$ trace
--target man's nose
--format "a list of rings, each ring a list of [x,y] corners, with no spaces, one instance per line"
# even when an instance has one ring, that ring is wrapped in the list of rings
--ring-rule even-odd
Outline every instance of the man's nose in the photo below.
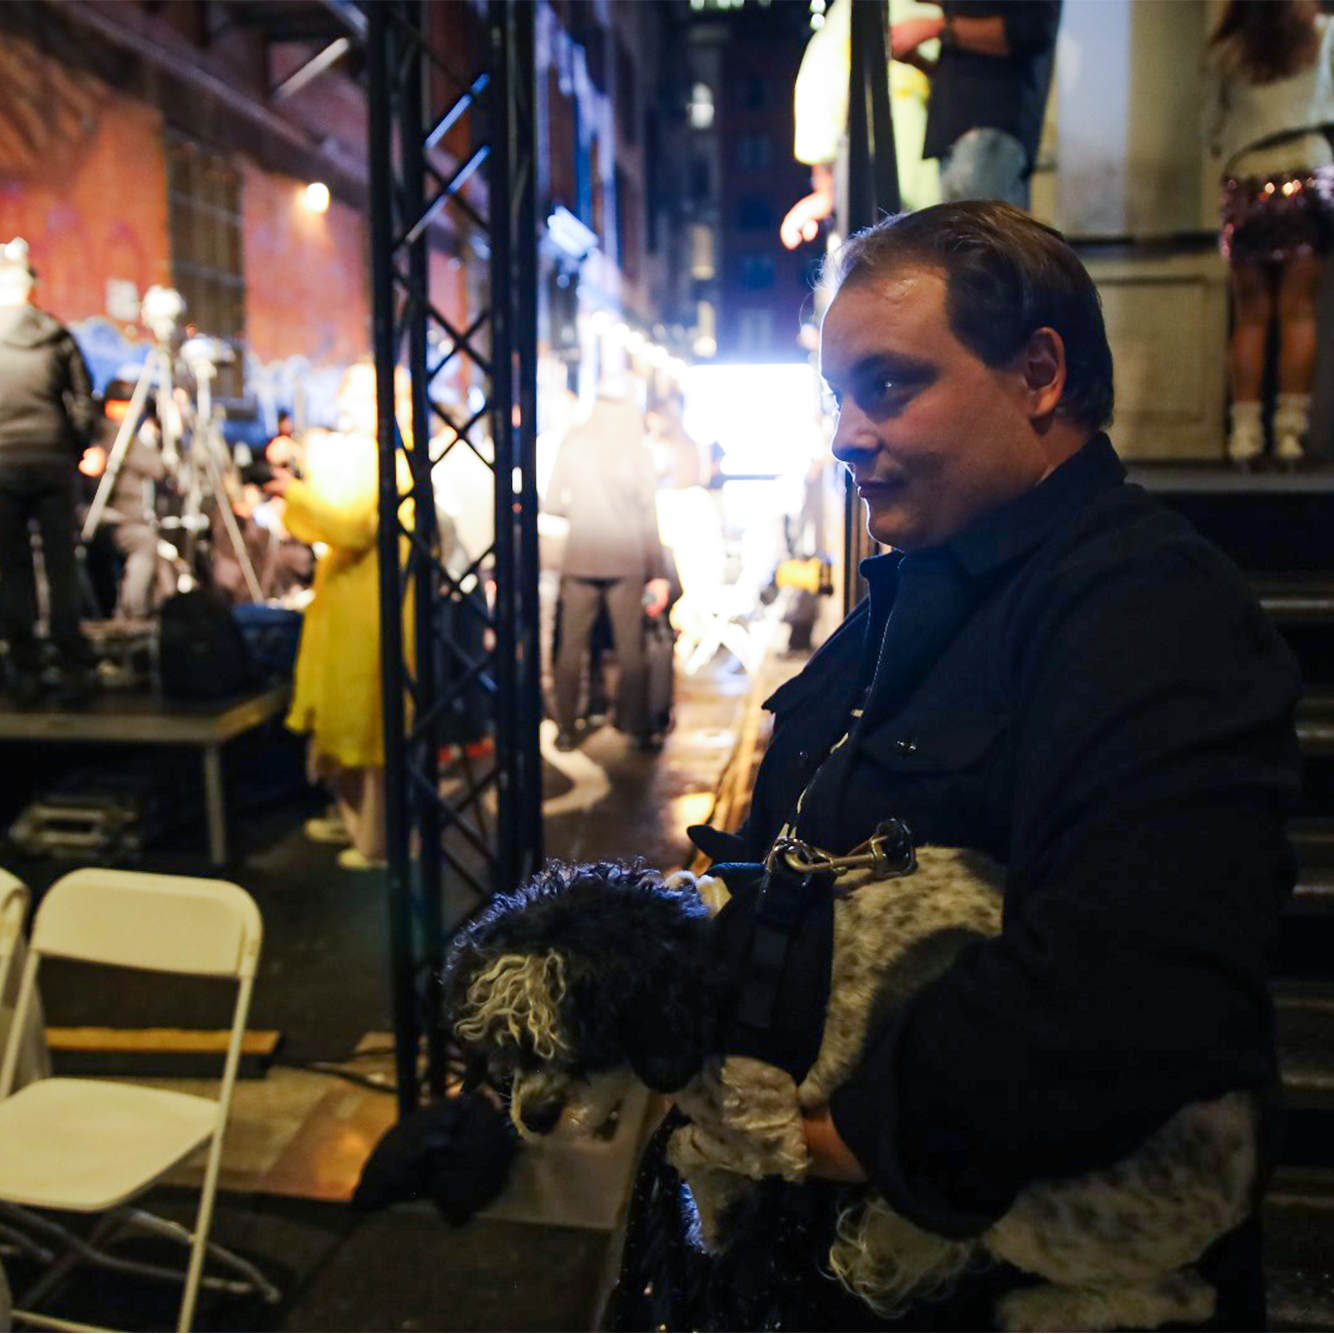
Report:
[[[848,464],[875,452],[878,447],[878,437],[870,420],[853,405],[845,404],[839,415],[830,450],[834,458],[843,463]]]
[[[563,1103],[558,1100],[548,1102],[524,1103],[520,1113],[520,1118],[525,1128],[535,1134],[544,1135],[550,1132],[558,1122],[563,1110]]]

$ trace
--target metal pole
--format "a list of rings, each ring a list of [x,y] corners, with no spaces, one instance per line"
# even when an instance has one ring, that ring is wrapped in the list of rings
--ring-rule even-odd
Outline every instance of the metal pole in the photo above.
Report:
[[[428,1088],[432,1097],[444,1097],[447,1071],[447,1036],[444,1030],[441,982],[444,928],[441,845],[442,825],[438,794],[440,737],[437,682],[441,596],[437,563],[440,553],[430,456],[432,422],[429,401],[427,313],[423,303],[429,288],[429,228],[418,228],[407,243],[408,293],[403,315],[411,380],[411,428],[412,520],[417,536],[409,562],[412,586],[415,660],[410,669],[416,681],[417,715],[408,749],[411,787],[406,795],[414,834],[413,897],[419,906],[421,956],[417,964],[422,1019],[426,1034]],[[431,121],[424,99],[423,60],[414,50],[403,72],[400,125],[405,219],[421,219],[427,208],[427,173],[424,139]],[[423,0],[410,1],[420,33],[429,19]]]
[[[540,758],[538,754],[537,639],[535,485],[536,227],[532,177],[532,7],[489,0],[488,19],[493,75],[490,87],[493,139],[490,163],[491,277],[493,296],[492,357],[492,422],[495,447],[496,567],[498,826],[512,836],[502,837],[497,846],[499,883],[510,888],[533,870],[540,853]]]
[[[406,803],[406,766],[403,699],[400,546],[398,523],[397,449],[393,373],[396,362],[394,266],[394,88],[391,74],[398,66],[397,32],[389,10],[398,0],[384,0],[368,7],[368,54],[371,187],[371,252],[374,348],[377,372],[377,437],[380,492],[378,542],[385,766],[388,899],[399,1115],[412,1113],[419,1101],[418,1063],[421,1034],[414,975],[410,842]]]
[[[886,0],[852,0],[848,141],[847,199],[843,221],[844,235],[849,235],[900,209],[896,153],[888,92],[889,55],[885,29],[887,10]],[[850,475],[845,478],[843,612],[846,616],[867,593],[859,570],[860,561],[876,550],[865,528],[861,502]]]

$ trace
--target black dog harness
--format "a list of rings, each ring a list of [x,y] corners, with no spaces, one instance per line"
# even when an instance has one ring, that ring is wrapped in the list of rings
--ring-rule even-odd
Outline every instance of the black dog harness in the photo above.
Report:
[[[715,921],[715,941],[720,963],[734,980],[733,1004],[722,1019],[718,1052],[752,1056],[784,1069],[800,1084],[818,1056],[829,997],[833,950],[834,885],[849,870],[872,869],[879,879],[910,874],[917,866],[912,835],[904,822],[893,818],[879,825],[873,836],[847,854],[832,855],[792,837],[777,838],[764,864],[742,863],[716,865],[711,872],[722,877],[733,895]]]

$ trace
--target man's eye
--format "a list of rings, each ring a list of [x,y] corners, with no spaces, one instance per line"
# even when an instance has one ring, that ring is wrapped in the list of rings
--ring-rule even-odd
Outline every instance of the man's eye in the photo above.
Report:
[[[913,386],[903,381],[891,379],[877,381],[868,385],[858,393],[858,401],[863,410],[873,415],[880,413],[893,412],[903,407],[911,397]]]

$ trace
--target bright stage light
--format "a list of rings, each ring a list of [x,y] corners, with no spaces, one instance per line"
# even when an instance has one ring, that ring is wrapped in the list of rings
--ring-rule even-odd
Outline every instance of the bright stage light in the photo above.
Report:
[[[304,194],[304,206],[310,213],[323,214],[329,210],[331,198],[328,186],[321,182],[313,182],[307,185]]]

